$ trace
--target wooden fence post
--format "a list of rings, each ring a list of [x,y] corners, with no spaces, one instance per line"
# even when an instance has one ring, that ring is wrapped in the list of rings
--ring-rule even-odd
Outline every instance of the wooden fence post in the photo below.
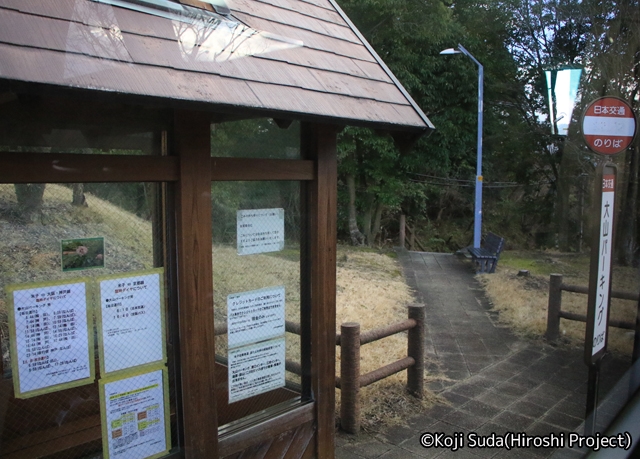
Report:
[[[424,379],[425,349],[425,336],[426,332],[425,327],[425,305],[410,305],[408,315],[409,319],[414,319],[416,322],[416,326],[408,331],[408,356],[414,359],[415,363],[407,369],[407,390],[414,396],[420,399],[423,399]]]
[[[550,342],[556,342],[559,336],[559,329],[561,305],[562,291],[561,289],[563,277],[561,274],[551,274],[550,279],[548,305],[547,329],[546,331],[545,338]]]
[[[359,400],[360,378],[360,323],[349,322],[341,325],[341,362],[340,373],[341,405],[340,410],[341,426],[343,430],[349,433],[358,433],[360,426],[360,407]]]
[[[402,215],[401,213],[400,218],[399,243],[400,247],[403,249],[405,248],[406,228],[406,217],[403,213]]]

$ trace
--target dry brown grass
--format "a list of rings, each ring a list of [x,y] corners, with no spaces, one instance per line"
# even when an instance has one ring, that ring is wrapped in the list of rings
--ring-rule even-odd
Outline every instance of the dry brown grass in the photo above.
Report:
[[[532,274],[528,277],[518,277],[518,269],[500,262],[495,274],[478,275],[494,307],[500,314],[500,320],[510,326],[519,334],[532,338],[541,338],[546,331],[549,279],[549,275]],[[551,270],[563,275],[563,283],[575,285],[588,285],[588,264],[585,260],[586,255],[579,258],[573,255],[546,253],[545,258],[552,266]],[[614,290],[638,292],[638,269],[615,266],[611,282]],[[608,349],[614,352],[630,355],[633,343],[633,332],[610,326]],[[585,323],[561,319],[560,330],[564,343],[581,348],[584,344]],[[610,315],[611,319],[635,322],[637,302],[617,299],[612,299]],[[582,294],[562,292],[562,310],[585,315],[587,308],[587,296]]]
[[[339,246],[338,253],[337,284],[337,332],[342,322],[360,322],[361,333],[407,319],[407,305],[414,301],[397,261],[386,255]],[[404,423],[408,416],[419,413],[435,402],[436,395],[427,390],[423,400],[418,400],[406,393],[406,370],[360,390],[362,425],[364,429],[376,428],[382,425],[391,425]],[[406,356],[407,348],[407,333],[400,333],[361,347],[361,374],[374,370]],[[336,375],[340,373],[340,348],[337,348]],[[424,375],[427,381],[438,379],[441,375]],[[338,413],[340,391],[336,392]]]
[[[41,212],[43,224],[24,224],[15,213],[15,193],[12,185],[4,184],[0,186],[0,230],[4,236],[0,244],[0,287],[4,288],[7,284],[49,280],[53,278],[57,279],[84,276],[98,276],[119,272],[153,268],[152,248],[153,248],[151,223],[123,210],[117,206],[87,193],[86,196],[88,207],[76,207],[71,205],[72,193],[71,189],[60,185],[48,184],[45,190]],[[96,270],[62,272],[60,268],[60,240],[92,236],[105,238],[105,268]]]
[[[9,284],[128,271],[152,267],[152,231],[150,223],[108,202],[87,194],[88,208],[71,207],[71,188],[49,184],[46,188],[42,213],[43,225],[21,224],[13,213],[15,208],[15,193],[12,185],[0,185],[0,229],[4,236],[0,244],[0,337],[6,364],[8,357],[8,334],[4,301],[4,287]],[[397,262],[389,256],[373,251],[339,247],[337,274],[337,332],[342,322],[359,321],[362,332],[407,319],[406,307],[413,299]],[[286,294],[286,316],[288,320],[299,322],[300,298],[300,274],[298,254],[293,248],[280,253],[256,255],[248,257],[238,256],[234,247],[213,245],[215,321],[226,321],[226,298],[228,294],[285,284]],[[402,372],[361,390],[363,424],[365,428],[402,422],[408,416],[419,412],[433,401],[433,394],[427,393],[424,401],[419,401],[405,393],[406,372]],[[63,273],[60,268],[60,240],[88,236],[105,236],[107,268],[97,270]],[[366,373],[406,356],[407,336],[403,333],[363,346],[361,353],[361,372]],[[300,345],[298,336],[287,333],[287,359],[299,361]],[[216,353],[226,356],[226,335],[216,339]],[[340,350],[338,346],[336,371],[339,375]],[[287,373],[287,379],[296,380],[297,376]],[[428,375],[427,379],[432,380],[438,375]]]
[[[299,261],[283,258],[269,254],[263,254],[248,256],[239,256],[235,247],[219,245],[213,245],[213,254],[214,314],[217,323],[226,323],[227,317],[227,296],[236,293],[283,285],[285,286],[285,319],[295,322],[299,322],[300,301],[300,276]],[[300,362],[300,341],[297,335],[286,333],[286,359]],[[227,357],[227,335],[218,335],[216,339],[216,355]],[[287,379],[298,382],[300,378],[292,373],[287,373]]]
[[[407,319],[406,307],[413,299],[397,262],[389,256],[375,252],[344,247],[338,247],[336,332],[340,332],[340,324],[347,322],[359,322],[363,332]],[[235,248],[215,245],[214,249],[214,299],[216,320],[226,321],[226,298],[229,294],[277,285],[285,285],[286,297],[286,319],[298,322],[299,318],[300,297],[299,292],[299,262],[290,250],[287,257],[270,254],[254,255],[250,257],[238,256]],[[406,372],[401,372],[361,390],[362,422],[364,428],[402,423],[410,414],[416,414],[433,403],[434,395],[428,392],[422,402],[406,394]],[[361,374],[369,372],[406,356],[407,334],[401,333],[361,347]],[[300,344],[297,336],[287,332],[286,338],[287,360],[300,361]],[[226,336],[222,335],[216,339],[216,353],[226,357]],[[336,347],[336,374],[340,374],[340,348]],[[291,373],[287,373],[287,379],[298,382],[299,378]],[[339,390],[336,390],[337,410],[339,414]],[[428,375],[429,380],[436,379],[438,375]]]

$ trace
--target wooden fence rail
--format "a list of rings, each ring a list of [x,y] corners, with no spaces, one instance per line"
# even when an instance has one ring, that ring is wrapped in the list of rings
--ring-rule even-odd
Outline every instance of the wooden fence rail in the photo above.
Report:
[[[426,251],[422,243],[416,238],[415,230],[406,223],[406,219],[405,215],[400,215],[399,245],[403,248],[408,248],[408,250],[414,251],[417,246],[421,251]],[[409,240],[407,240],[406,236],[408,232],[409,236]],[[408,243],[408,247],[407,246],[407,241]]]
[[[559,274],[550,274],[550,280],[548,306],[547,329],[544,337],[551,342],[556,342],[559,336],[559,327],[561,318],[578,321],[585,322],[587,319],[586,315],[568,312],[561,309],[562,299],[562,291],[566,291],[575,293],[588,294],[588,287],[572,285],[563,283],[563,276]],[[611,298],[615,298],[636,301],[638,301],[640,295],[637,293],[611,290]],[[630,322],[619,320],[609,320],[609,326],[631,330],[635,330],[636,326],[635,322]]]
[[[350,433],[357,433],[360,428],[360,406],[359,393],[360,389],[401,371],[407,370],[407,390],[415,397],[422,399],[424,388],[425,334],[425,305],[409,305],[408,310],[408,319],[394,324],[360,333],[360,324],[352,322],[342,323],[341,332],[336,334],[336,345],[341,346],[341,361],[340,376],[336,378],[335,387],[341,389],[341,406],[340,410],[341,428]],[[408,330],[407,356],[401,359],[365,374],[360,375],[360,347],[364,345]],[[285,360],[285,370],[298,375],[302,374],[300,362]],[[290,321],[285,321],[285,328],[287,332],[300,335],[300,325]],[[227,333],[227,327],[225,323],[216,324],[215,331],[216,335],[222,335]]]
[[[360,406],[359,393],[360,389],[403,370],[407,369],[407,390],[417,398],[422,398],[424,386],[424,369],[425,309],[424,305],[410,305],[409,310],[409,318],[405,321],[369,331],[361,334],[359,324],[352,322],[342,324],[340,341],[341,351],[341,362],[340,377],[336,379],[336,387],[341,388],[341,405],[340,410],[341,428],[350,433],[357,433],[360,428]],[[365,374],[360,375],[360,347],[363,345],[408,330],[408,340],[407,357]]]

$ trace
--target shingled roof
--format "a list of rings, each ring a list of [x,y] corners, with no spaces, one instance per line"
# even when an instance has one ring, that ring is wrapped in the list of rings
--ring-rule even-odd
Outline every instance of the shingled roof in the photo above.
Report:
[[[334,122],[398,130],[421,131],[433,128],[428,119],[333,0],[229,0],[230,15],[224,8],[213,8],[211,0],[35,0],[0,0],[0,79],[151,97],[233,110],[257,110],[276,116]]]

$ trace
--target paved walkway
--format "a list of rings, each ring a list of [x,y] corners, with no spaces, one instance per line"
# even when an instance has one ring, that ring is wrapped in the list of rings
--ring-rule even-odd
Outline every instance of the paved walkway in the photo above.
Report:
[[[473,273],[469,263],[453,255],[402,251],[398,254],[407,281],[419,301],[427,305],[427,337],[426,348],[429,372],[445,374],[449,380],[431,383],[429,388],[441,395],[449,403],[436,405],[424,413],[407,421],[407,425],[391,428],[381,432],[352,435],[339,432],[337,436],[336,455],[338,459],[382,458],[387,459],[418,457],[423,458],[537,458],[542,457],[567,458],[582,457],[578,451],[534,448],[512,450],[471,448],[467,447],[453,451],[443,448],[423,448],[419,440],[424,432],[452,434],[462,432],[465,438],[470,431],[483,435],[524,432],[528,435],[544,435],[582,431],[587,389],[587,367],[582,363],[582,350],[551,346],[543,342],[520,339],[507,328],[500,325]],[[600,385],[605,393],[619,380],[628,363],[605,357]],[[613,406],[609,410],[599,409],[599,424],[610,420],[619,407]]]

